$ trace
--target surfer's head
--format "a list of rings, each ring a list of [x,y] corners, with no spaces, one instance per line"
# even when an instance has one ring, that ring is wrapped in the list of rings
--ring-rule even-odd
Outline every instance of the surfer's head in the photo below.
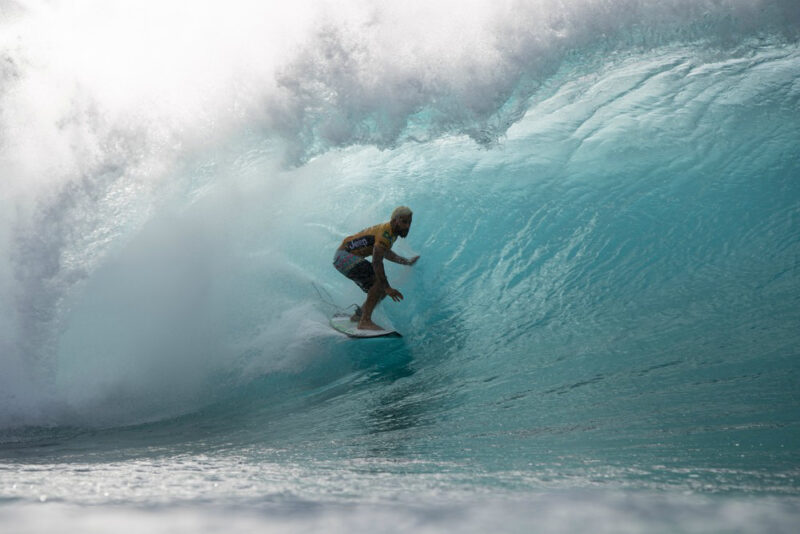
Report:
[[[392,213],[390,222],[392,227],[392,231],[397,235],[404,238],[408,235],[408,232],[412,222],[412,211],[406,206],[398,206]]]

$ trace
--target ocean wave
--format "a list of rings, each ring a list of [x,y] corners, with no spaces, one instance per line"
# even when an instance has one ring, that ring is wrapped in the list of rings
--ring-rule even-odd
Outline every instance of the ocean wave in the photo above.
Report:
[[[746,384],[755,403],[769,378],[777,380],[778,405],[789,409],[791,384],[780,378],[796,340],[797,162],[797,32],[800,16],[794,2],[585,2],[449,4],[347,4],[282,13],[275,4],[200,5],[194,13],[123,3],[95,11],[90,4],[4,3],[0,47],[0,155],[4,163],[0,223],[0,426],[114,427],[175,417],[220,402],[224,414],[253,382],[282,372],[282,384],[352,382],[350,351],[325,327],[327,308],[316,298],[310,282],[325,286],[342,307],[362,297],[329,267],[329,253],[341,237],[386,217],[395,203],[411,203],[416,225],[400,253],[421,252],[419,268],[389,273],[410,289],[408,303],[386,312],[410,338],[403,353],[436,368],[432,387],[421,402],[449,414],[448,374],[467,378],[465,414],[492,427],[487,405],[521,406],[522,422],[536,418],[531,398],[543,398],[555,417],[607,420],[610,412],[594,408],[600,383],[619,391],[615,405],[635,399],[643,386],[686,407],[666,390],[685,379],[696,385],[687,395],[715,414],[722,406],[706,400]],[[649,369],[666,369],[664,388],[651,382]],[[498,373],[515,373],[532,384],[493,380]],[[484,399],[477,386],[494,382],[489,395]],[[646,412],[626,411],[645,426]],[[689,424],[678,414],[669,413],[673,425]],[[574,399],[568,408],[556,409],[564,396]],[[384,349],[365,348],[369,358]]]

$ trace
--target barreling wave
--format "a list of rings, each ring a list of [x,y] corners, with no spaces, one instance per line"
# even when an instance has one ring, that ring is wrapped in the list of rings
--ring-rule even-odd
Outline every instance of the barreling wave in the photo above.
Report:
[[[0,426],[116,426],[175,417],[219,401],[223,415],[243,400],[276,400],[270,391],[335,391],[347,406],[361,397],[346,394],[363,376],[351,366],[374,365],[387,347],[344,345],[326,326],[327,310],[310,283],[326,288],[342,306],[362,297],[330,268],[329,255],[340,237],[384,218],[395,204],[412,204],[416,224],[400,253],[421,253],[419,268],[389,272],[407,292],[407,301],[384,312],[406,334],[405,345],[388,349],[399,363],[392,369],[419,389],[418,403],[398,397],[406,421],[438,422],[437,436],[510,435],[535,427],[554,436],[565,421],[606,443],[622,417],[645,434],[658,431],[649,414],[660,409],[668,433],[692,433],[724,412],[736,390],[746,401],[725,424],[793,425],[792,377],[797,346],[798,162],[798,9],[793,1],[541,2],[406,5],[349,3],[319,11],[303,3],[292,16],[262,3],[199,7],[196,13],[137,13],[125,6],[89,12],[78,6],[5,3],[0,44],[0,148],[4,166],[0,245]],[[501,431],[494,417],[497,406],[517,413],[518,422]],[[769,390],[774,402],[748,412]],[[194,39],[174,40],[178,26]]]

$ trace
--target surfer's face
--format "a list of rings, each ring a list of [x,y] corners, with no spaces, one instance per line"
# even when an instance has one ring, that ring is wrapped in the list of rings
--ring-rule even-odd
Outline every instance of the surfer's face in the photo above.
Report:
[[[411,214],[406,216],[400,216],[392,221],[394,233],[404,238],[408,235],[412,220]]]

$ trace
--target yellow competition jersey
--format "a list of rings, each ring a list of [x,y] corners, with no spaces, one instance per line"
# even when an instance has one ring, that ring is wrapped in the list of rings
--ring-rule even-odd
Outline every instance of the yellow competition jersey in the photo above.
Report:
[[[373,247],[376,243],[389,250],[397,238],[392,232],[390,221],[367,228],[354,235],[346,237],[342,243],[341,248],[355,255],[363,257],[367,257],[371,255],[373,251]]]

